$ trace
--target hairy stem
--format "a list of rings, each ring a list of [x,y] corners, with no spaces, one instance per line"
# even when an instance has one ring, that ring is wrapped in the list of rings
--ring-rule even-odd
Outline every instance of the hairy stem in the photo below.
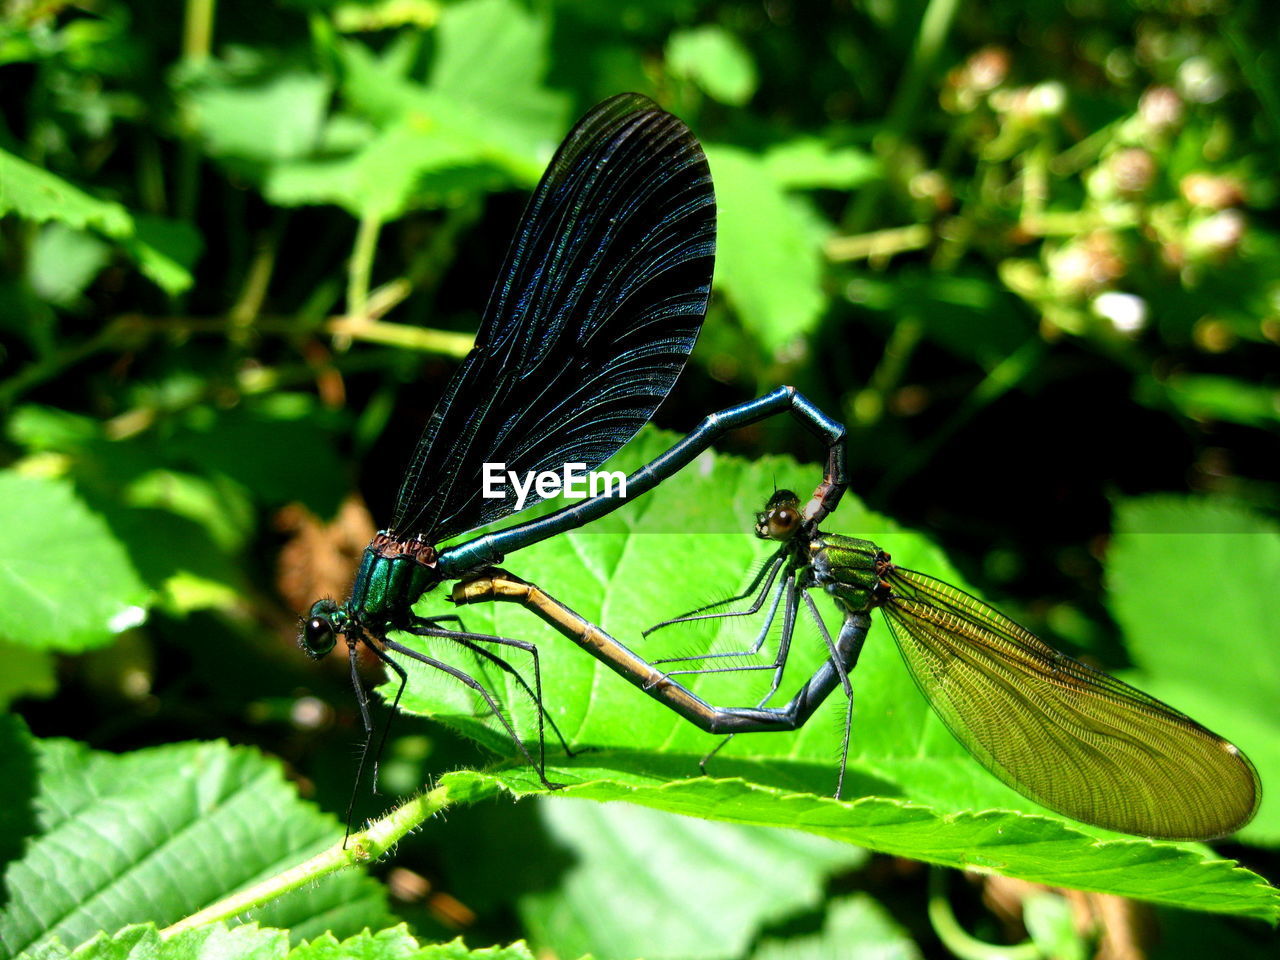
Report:
[[[448,785],[442,785],[405,803],[361,832],[352,835],[345,844],[339,842],[297,865],[221,900],[164,929],[161,934],[166,937],[206,924],[229,919],[263,905],[340,869],[374,861],[383,855],[404,836],[451,803]]]

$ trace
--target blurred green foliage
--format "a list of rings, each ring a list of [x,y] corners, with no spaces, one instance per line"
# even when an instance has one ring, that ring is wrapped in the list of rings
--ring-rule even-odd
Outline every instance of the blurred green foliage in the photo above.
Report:
[[[293,861],[341,828],[314,808],[343,813],[360,724],[342,674],[304,662],[292,645],[295,613],[315,596],[345,590],[352,558],[387,511],[412,442],[469,341],[523,199],[573,118],[605,95],[637,89],[686,119],[707,146],[721,208],[716,294],[692,364],[656,421],[674,430],[780,383],[792,383],[849,425],[853,488],[866,507],[936,541],[963,578],[1043,636],[1118,670],[1246,746],[1271,790],[1279,774],[1274,586],[1280,573],[1280,171],[1280,68],[1270,7],[1200,0],[994,4],[763,0],[381,0],[0,2],[0,380],[5,466],[0,476],[0,700],[6,701],[0,947],[6,955],[56,935],[68,950],[103,928],[82,954],[155,953],[156,925]],[[473,947],[528,937],[540,957],[936,956],[959,935],[927,908],[924,875],[901,861],[751,827],[664,819],[668,814],[555,800],[480,803],[404,841],[396,857],[332,896],[323,886],[258,918],[306,937],[388,927],[362,940],[312,942],[324,955],[466,956],[455,931]],[[633,780],[650,763],[667,779],[693,776],[702,735],[649,715],[633,689],[603,687],[605,710],[580,735],[635,752],[599,790],[646,796],[659,809],[751,811],[748,821],[799,824],[836,748],[835,719],[789,738],[759,737],[723,762],[750,781],[797,790],[787,805]],[[886,644],[869,648],[856,744],[869,793],[936,806],[937,840],[896,849],[938,860],[948,838],[988,867],[1008,865],[946,815],[991,804],[1020,809],[944,736],[912,740],[912,717],[927,724]],[[689,582],[686,563],[621,523],[513,565],[623,637],[733,584]],[[634,520],[678,528],[694,500],[721,497],[720,560],[740,572],[758,555],[748,515],[786,465],[767,454],[815,458],[812,441],[782,421],[736,434],[726,446],[758,463],[725,460]],[[383,786],[399,794],[483,757],[444,726],[402,720],[388,749]],[[1159,914],[1160,956],[1273,956],[1275,937],[1245,921]],[[1003,912],[953,890],[953,905],[977,936],[1079,951],[1058,899]],[[284,955],[289,941],[266,930],[209,928],[164,950]],[[1271,801],[1229,854],[1274,879],[1280,815]],[[1114,846],[1100,869],[1154,899],[1188,903],[1204,891],[1143,872]],[[596,672],[572,651],[544,675],[560,710],[586,711]],[[253,752],[175,741],[222,738],[280,756],[303,801]],[[998,829],[1031,845],[1047,836],[1012,811]],[[852,503],[829,526],[853,534],[873,516]],[[1026,849],[1056,870],[1075,864],[1067,847]],[[506,753],[488,728],[461,714],[452,725]],[[384,797],[361,799],[361,815],[384,811]],[[535,634],[505,609],[503,630]]]

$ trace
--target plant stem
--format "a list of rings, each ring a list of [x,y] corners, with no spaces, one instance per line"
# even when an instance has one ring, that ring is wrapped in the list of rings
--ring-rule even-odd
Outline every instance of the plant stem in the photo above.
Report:
[[[927,248],[933,239],[933,229],[925,223],[891,228],[851,236],[834,236],[825,241],[824,252],[831,262],[843,262],[864,259],[887,259],[898,254]]]
[[[351,836],[345,845],[339,842],[300,864],[219,901],[160,931],[166,937],[206,924],[228,919],[263,905],[340,869],[376,860],[407,834],[450,803],[448,786],[442,785],[405,803],[361,832]]]
[[[946,890],[947,870],[936,866],[930,868],[929,883],[928,917],[934,932],[947,950],[961,960],[1039,960],[1043,955],[1035,943],[1030,941],[1015,946],[1005,946],[987,943],[972,936],[962,927],[951,909]]]
[[[929,0],[904,74],[896,90],[882,133],[876,136],[876,148],[886,171],[895,169],[900,152],[914,122],[921,114],[919,104],[934,70],[959,5],[958,0]],[[845,222],[846,232],[853,234],[865,233],[872,220],[881,196],[889,182],[888,178],[879,178],[861,190]]]
[[[182,132],[179,152],[176,191],[176,211],[179,219],[194,221],[198,198],[200,152],[194,136],[192,118],[184,95],[178,110]],[[185,82],[189,82],[193,73],[208,61],[211,49],[215,5],[215,0],[187,0],[185,7],[181,63]]]
[[[172,317],[152,317],[130,314],[116,317],[95,336],[28,365],[0,385],[0,411],[12,405],[21,395],[62,373],[69,368],[100,352],[138,349],[150,335],[207,335],[233,336],[237,333],[234,322],[227,318]],[[360,318],[342,316],[329,318],[314,327],[316,332],[346,339],[393,346],[457,358],[464,357],[474,344],[474,335]],[[311,330],[301,327],[295,318],[266,316],[255,319],[254,330],[256,334],[292,337]],[[389,285],[384,296],[376,297],[377,305],[389,309],[400,289]]]
[[[368,309],[369,286],[372,263],[381,226],[381,217],[371,214],[366,214],[360,219],[348,272],[347,315],[358,319],[366,317]]]

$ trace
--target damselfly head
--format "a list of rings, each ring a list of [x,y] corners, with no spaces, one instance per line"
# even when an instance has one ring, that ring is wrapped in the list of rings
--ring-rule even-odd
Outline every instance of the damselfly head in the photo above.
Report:
[[[757,513],[755,530],[757,537],[781,542],[791,539],[800,528],[802,520],[797,494],[788,490],[776,490],[767,502],[763,511]]]
[[[335,646],[338,630],[335,620],[339,610],[338,604],[329,598],[314,603],[309,616],[302,624],[298,639],[299,645],[307,655],[317,661],[327,655]]]

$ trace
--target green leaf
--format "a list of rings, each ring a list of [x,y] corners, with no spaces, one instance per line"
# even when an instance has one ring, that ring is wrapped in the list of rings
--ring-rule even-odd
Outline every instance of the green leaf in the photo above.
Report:
[[[1274,705],[1280,701],[1280,661],[1273,655],[1276,623],[1280,622],[1280,598],[1274,587],[1280,580],[1280,530],[1271,522],[1231,503],[1213,499],[1164,496],[1122,501],[1116,506],[1115,531],[1106,561],[1111,610],[1124,631],[1128,650],[1141,672],[1136,679],[1143,689],[1179,708],[1239,746],[1255,764],[1264,785],[1280,783],[1280,725]],[[1280,844],[1280,805],[1274,792],[1265,791],[1256,820],[1240,833],[1244,839],[1267,844]]]
[[[111,936],[101,934],[71,953],[71,960],[195,960],[199,958],[217,958],[221,960],[534,960],[524,943],[468,950],[460,938],[441,944],[422,943],[412,936],[404,924],[374,933],[367,929],[342,941],[328,933],[290,949],[288,932],[249,924],[229,928],[222,924],[213,924],[180,932],[163,940],[153,924],[128,926]]]
[[[317,74],[286,71],[253,84],[207,85],[190,90],[187,95],[191,111],[191,120],[211,155],[269,163],[304,156],[316,148],[332,91],[329,80]]]
[[[805,189],[824,188],[850,190],[882,177],[880,161],[870,154],[853,147],[834,147],[816,138],[802,138],[771,146],[763,156],[763,162],[771,177],[784,189]]]
[[[604,802],[624,801],[689,816],[757,826],[786,827],[889,854],[961,869],[987,871],[1043,884],[1120,895],[1183,908],[1235,914],[1274,922],[1280,914],[1280,894],[1260,876],[1201,847],[1142,840],[1098,840],[1091,829],[1049,814],[1036,816],[1005,808],[953,813],[944,808],[915,802],[906,797],[869,796],[847,801],[720,776],[673,780],[676,763],[659,764],[630,752],[587,754],[580,763],[548,763],[548,776],[555,780],[578,781],[554,794],[556,800],[578,797]],[[463,771],[446,774],[440,781],[461,796],[486,795],[496,784],[518,795],[544,792],[534,772],[521,766],[497,772]]]
[[[466,0],[443,10],[438,30],[439,48],[431,67],[430,84],[440,94],[479,104],[507,105],[508,112],[512,109],[512,97],[518,103],[532,96],[532,101],[552,105],[559,99],[539,88],[547,67],[548,24],[526,7],[508,0]],[[554,112],[542,120],[554,122],[557,118]],[[477,69],[478,63],[484,63],[487,69]]]
[[[36,224],[54,220],[76,230],[95,229],[110,237],[118,238],[132,233],[132,221],[126,209],[120,204],[95,198],[64,180],[0,148],[0,215],[13,213]]]
[[[117,755],[96,752],[66,740],[39,741],[39,792],[35,802],[39,831],[22,858],[10,864],[3,881],[11,899],[0,914],[0,944],[6,958],[28,950],[38,954],[55,944],[77,945],[100,931],[146,921],[166,926],[341,839],[342,829],[334,818],[299,800],[276,763],[248,748],[233,748],[224,743],[180,744]],[[382,887],[358,871],[334,874],[254,912],[247,919],[291,929],[294,937],[317,936],[327,930],[350,932],[389,921]],[[131,956],[132,946],[108,943],[108,956]],[[147,934],[134,932],[135,943]]]
[[[203,250],[204,242],[194,226],[187,222],[155,216],[140,214],[135,219],[134,235],[120,239],[127,254],[137,262],[142,273],[163,290],[171,295],[177,295],[187,290],[193,284],[193,269]]]
[[[92,441],[100,435],[100,424],[92,419],[60,408],[34,404],[26,404],[12,411],[5,423],[5,435],[14,443],[34,451],[45,451],[54,450],[64,452]]]
[[[548,64],[549,23],[545,15],[534,14],[526,5],[507,0],[466,0],[442,10],[436,55],[429,76],[429,115],[441,128],[441,134],[482,144],[482,157],[497,159],[527,183],[537,182],[567,123],[567,97],[543,86]],[[485,69],[476,69],[477,63],[485,63]]]
[[[792,346],[813,330],[827,302],[822,287],[821,237],[814,233],[771,176],[762,159],[728,146],[708,146],[706,150],[715,184],[719,222],[715,283],[725,291],[745,325],[771,354]]]
[[[624,804],[599,804],[559,799],[541,801],[538,809],[552,844],[571,853],[572,865],[554,888],[529,893],[520,902],[521,915],[534,940],[561,955],[589,953],[602,960],[612,957],[676,958],[686,960],[742,955],[765,926],[821,904],[825,879],[833,872],[858,866],[867,859],[862,850],[791,832],[758,829],[679,818]]]
[[[673,32],[669,39],[666,50],[667,67],[672,74],[692,80],[710,96],[723,103],[738,106],[746,103],[755,92],[757,81],[755,66],[748,52],[734,35],[715,25],[705,25],[700,27]]]
[[[892,916],[869,895],[858,893],[831,902],[825,912],[823,929],[818,934],[786,938],[766,937],[750,956],[751,960],[884,960],[918,960],[920,953],[911,937],[893,920]]]
[[[0,216],[12,213],[36,223],[52,221],[77,230],[92,229],[117,242],[138,264],[144,274],[168,293],[178,293],[188,289],[193,281],[190,268],[199,253],[200,241],[191,226],[153,217],[135,218],[120,204],[95,198],[61,178],[0,149]]]
[[[1280,392],[1273,387],[1249,383],[1237,378],[1206,375],[1184,375],[1169,379],[1162,384],[1168,399],[1186,415],[1198,420],[1219,420],[1261,427],[1271,426],[1280,421]]]
[[[338,160],[320,160],[281,165],[268,176],[264,190],[274,203],[291,205],[326,202],[338,203],[357,216],[366,215],[391,220],[413,207],[452,206],[476,191],[501,189],[513,180],[510,171],[485,160],[485,146],[469,136],[451,136],[420,119],[406,118],[377,133],[354,157]]]
[[[1278,914],[1277,894],[1256,875],[1215,859],[1206,849],[1128,839],[1054,815],[1001,784],[964,751],[920,697],[887,631],[875,624],[853,679],[855,712],[844,803],[831,800],[845,704],[834,695],[799,732],[736,736],[707,766],[714,779],[695,779],[699,759],[719,742],[652,700],[513,603],[456,607],[433,595],[418,607],[422,614],[460,613],[468,629],[537,643],[548,712],[572,744],[593,748],[572,761],[556,760],[550,778],[574,785],[559,795],[632,802],[698,817],[767,826],[789,826],[878,850],[952,866],[982,867],[1036,881],[1145,898],[1188,907],[1270,917]],[[528,574],[565,603],[651,660],[709,650],[742,649],[758,627],[748,617],[666,629],[642,639],[640,628],[743,589],[769,549],[748,533],[763,498],[776,487],[812,490],[822,472],[779,457],[753,462],[708,455],[643,498],[579,531],[524,549],[506,562],[514,572]],[[405,708],[438,717],[503,756],[514,757],[512,744],[471,694],[445,676],[404,660],[410,675]],[[864,509],[849,494],[826,527],[834,532],[874,538],[902,564],[963,585],[934,546]],[[536,744],[536,718],[526,697],[507,674],[438,642],[402,637],[468,669],[500,697],[529,743]],[[769,686],[767,673],[740,673],[689,678],[692,689],[713,704],[755,704]],[[825,659],[825,647],[806,617],[800,619],[779,702]],[[459,790],[487,790],[499,782],[519,792],[540,789],[531,770],[515,759],[509,771],[452,775]],[[614,461],[612,469],[632,468],[670,446],[670,437],[650,430]],[[528,657],[507,650],[513,665],[530,675]],[[815,595],[831,626],[835,620],[831,605]]]
[[[0,637],[32,648],[77,651],[107,644],[116,634],[145,620],[149,597],[129,558],[100,516],[95,514],[76,496],[70,482],[6,471],[0,472],[0,588],[6,600],[0,607]]]
[[[110,258],[111,247],[92,233],[73,229],[57,221],[46,223],[37,236],[28,261],[28,277],[36,293],[48,302],[64,307],[71,307],[80,302],[81,296]]]
[[[323,937],[298,947],[289,954],[288,960],[402,960],[504,960],[533,960],[533,956],[523,942],[517,942],[505,947],[489,947],[472,950],[468,949],[460,937],[445,943],[422,943],[413,937],[404,924],[372,934],[367,930],[340,943],[331,936]]]
[[[508,0],[470,0],[441,10],[436,54],[427,85],[407,78],[407,44],[392,45],[381,58],[353,40],[338,45],[344,68],[344,94],[353,107],[377,122],[378,132],[348,156],[316,158],[276,165],[267,178],[265,192],[276,204],[339,203],[355,215],[390,220],[413,208],[454,205],[475,193],[537,182],[565,124],[566,98],[543,87],[548,29],[545,19]],[[474,69],[483,60],[485,70]]]

